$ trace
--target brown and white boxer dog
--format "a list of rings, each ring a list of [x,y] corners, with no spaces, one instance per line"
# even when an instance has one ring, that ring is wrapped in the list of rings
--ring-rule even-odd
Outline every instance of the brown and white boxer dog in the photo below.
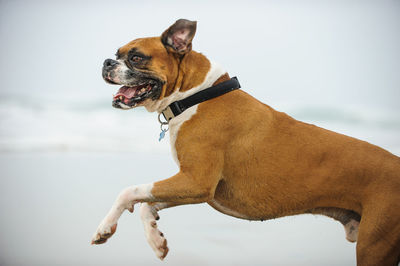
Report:
[[[250,220],[262,220],[305,213],[322,214],[337,220],[344,225],[347,241],[357,241],[357,265],[397,265],[400,259],[400,158],[377,146],[309,124],[298,121],[283,113],[275,110],[239,89],[193,106],[169,121],[169,130],[172,153],[180,169],[177,174],[167,179],[149,184],[131,186],[122,190],[109,212],[96,230],[91,244],[103,244],[116,230],[118,219],[125,210],[132,212],[136,203],[142,203],[140,210],[148,242],[161,260],[168,254],[167,241],[157,227],[158,211],[165,208],[186,204],[207,203],[220,212],[239,218]],[[118,49],[116,60],[108,59],[104,62],[103,77],[109,83],[122,85],[113,100],[113,107],[125,109],[143,106],[149,111],[161,113],[173,102],[187,97],[229,79],[227,72],[203,55],[192,50],[192,42],[196,29],[196,22],[180,19],[159,37],[137,39]]]

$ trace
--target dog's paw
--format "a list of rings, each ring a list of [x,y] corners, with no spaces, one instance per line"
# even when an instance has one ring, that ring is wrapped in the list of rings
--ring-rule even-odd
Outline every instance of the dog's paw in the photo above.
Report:
[[[92,238],[91,244],[102,244],[106,242],[108,238],[109,238],[115,233],[117,226],[117,224],[110,224],[102,222],[99,226]]]
[[[151,247],[154,251],[157,257],[161,260],[163,260],[166,256],[169,250],[169,249],[167,245],[167,241],[162,232],[158,230],[156,221],[153,220],[146,224],[145,225],[145,231],[147,240]]]

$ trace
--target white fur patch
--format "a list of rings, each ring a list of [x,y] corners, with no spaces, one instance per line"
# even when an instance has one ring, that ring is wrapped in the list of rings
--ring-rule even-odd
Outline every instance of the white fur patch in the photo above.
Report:
[[[186,121],[190,120],[190,119],[197,111],[198,104],[189,108],[184,112],[177,117],[173,118],[169,123],[169,130],[170,138],[171,152],[174,160],[177,164],[179,166],[180,164],[177,155],[175,144],[177,138],[178,132],[182,124]]]
[[[124,60],[120,59],[117,59],[119,60],[115,60],[119,63],[116,69],[117,74],[116,76],[119,80],[120,81],[116,80],[118,82],[116,83],[125,84],[130,82],[126,79],[126,73],[130,71],[130,70],[127,66]]]
[[[158,228],[156,221],[158,215],[156,209],[152,206],[144,202],[141,206],[140,211],[141,219],[143,223],[146,238],[150,246],[153,250],[158,258],[162,260],[164,259],[168,252],[167,242],[163,234]]]
[[[153,198],[151,191],[153,187],[153,183],[148,184],[128,187],[121,191],[109,212],[100,224],[97,229],[93,236],[92,241],[96,241],[102,238],[108,238],[105,236],[111,233],[111,228],[117,224],[118,220],[122,214],[126,209],[133,211],[134,204],[141,201],[152,200]]]
[[[212,86],[213,83],[221,76],[227,72],[218,64],[214,62],[210,61],[211,67],[204,80],[201,84],[184,92],[180,92],[179,89],[173,93],[171,95],[160,100],[149,103],[146,103],[146,109],[150,112],[156,112],[161,113],[165,108],[173,102],[183,99],[192,95],[200,91]]]
[[[135,107],[135,105],[131,107],[124,104],[125,103],[119,102],[118,101],[119,106],[123,109],[127,110],[128,109],[133,109],[131,108]]]
[[[148,184],[138,185],[137,185],[125,188],[119,195],[115,203],[118,206],[129,206],[134,202],[138,202],[150,199],[154,198],[152,197],[151,191],[153,187],[153,183]]]
[[[160,101],[157,110],[160,114],[168,105],[175,101],[183,99],[188,97],[198,92],[207,88],[211,87],[214,82],[221,76],[227,72],[220,66],[214,62],[210,61],[211,67],[204,80],[201,84],[195,87],[184,92],[175,92],[169,96],[164,99]],[[175,146],[176,139],[180,128],[183,123],[189,120],[196,113],[198,105],[194,105],[186,110],[178,116],[171,119],[169,123],[170,143],[171,147],[172,155],[175,161],[179,167],[179,162],[176,151]]]

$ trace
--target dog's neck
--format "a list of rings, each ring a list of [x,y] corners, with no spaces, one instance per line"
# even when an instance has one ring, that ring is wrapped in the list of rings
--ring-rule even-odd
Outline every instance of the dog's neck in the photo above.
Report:
[[[173,102],[186,98],[200,91],[224,81],[228,80],[229,76],[223,68],[216,63],[209,60],[203,55],[196,52],[192,51],[185,56],[181,63],[178,76],[173,88],[171,88],[172,92],[165,92],[169,96],[164,97],[160,100],[150,102],[145,105],[147,110],[150,112],[156,112],[161,113],[165,108]],[[189,66],[197,65],[195,69],[189,67]]]
[[[224,74],[217,79],[212,85],[213,86],[214,86],[225,81],[227,81],[231,78],[230,77],[228,73],[226,73]]]

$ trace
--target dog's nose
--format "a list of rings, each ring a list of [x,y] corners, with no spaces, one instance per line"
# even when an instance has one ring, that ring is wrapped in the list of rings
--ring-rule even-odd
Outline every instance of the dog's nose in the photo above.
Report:
[[[107,69],[109,69],[113,67],[117,64],[119,63],[115,60],[111,59],[106,59],[103,64],[103,67]]]

